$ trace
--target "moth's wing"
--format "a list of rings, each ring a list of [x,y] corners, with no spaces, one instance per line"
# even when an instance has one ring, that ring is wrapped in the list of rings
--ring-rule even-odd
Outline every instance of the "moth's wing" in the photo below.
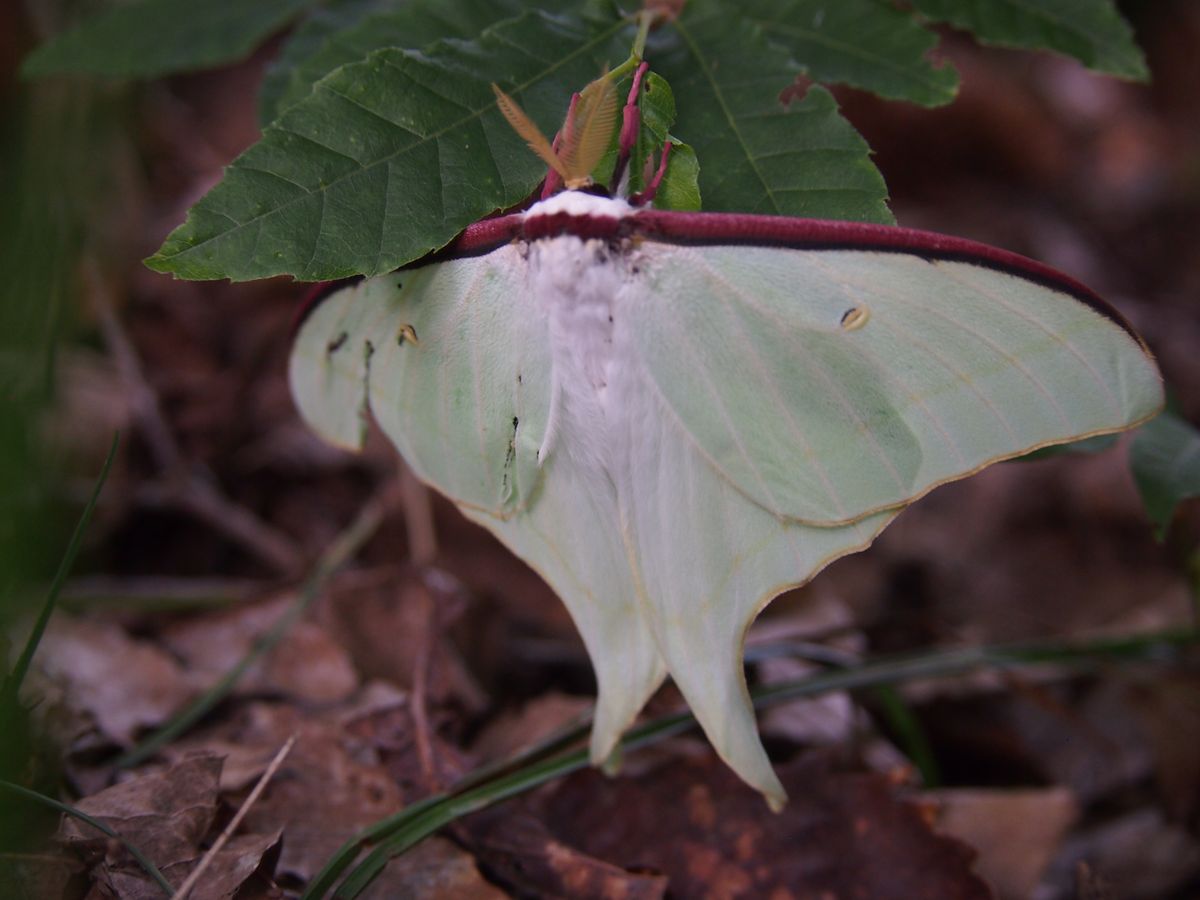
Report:
[[[380,333],[389,319],[386,305],[379,301],[369,303],[362,298],[368,291],[367,283],[360,282],[331,293],[307,311],[293,341],[288,374],[293,401],[305,422],[326,441],[349,450],[360,450],[365,441],[369,425],[367,386],[368,358],[372,350],[370,335]]]
[[[620,483],[623,516],[634,539],[645,615],[667,666],[720,755],[749,783],[777,802],[783,795],[759,740],[742,675],[744,631],[770,599],[789,586],[804,582],[831,560],[867,545],[904,503],[939,483],[1034,447],[1120,428],[1151,414],[1161,402],[1161,385],[1152,362],[1135,338],[1073,297],[1015,276],[964,263],[932,262],[902,254],[736,247],[684,247],[646,242],[637,250],[641,277],[630,284],[618,318],[623,377],[616,406],[629,411],[622,441],[629,453]]]
[[[506,517],[521,508],[535,489],[540,475],[536,458],[549,416],[550,378],[549,340],[543,317],[531,309],[523,262],[514,246],[505,246],[486,255],[434,264],[365,281],[327,297],[308,314],[297,335],[290,363],[291,391],[304,418],[320,434],[335,443],[356,448],[362,445],[369,410],[418,476],[462,506]]]
[[[743,671],[743,648],[746,628],[775,595],[804,583],[835,558],[865,548],[896,513],[882,512],[842,527],[815,527],[776,517],[720,476],[692,441],[685,440],[661,397],[637,384],[644,376],[633,364],[623,368],[627,391],[618,386],[621,409],[627,413],[620,432],[628,453],[619,480],[623,519],[630,535],[641,586],[642,613],[668,669],[718,754],[747,782],[777,807],[786,797],[760,741]]]
[[[666,672],[652,632],[643,625],[636,583],[624,545],[615,492],[609,478],[562,448],[548,457],[544,479],[532,503],[520,513],[505,520],[468,511],[469,516],[492,531],[512,551],[534,568],[564,602],[584,641],[596,673],[598,692],[591,737],[590,760],[599,766],[611,755],[620,737],[662,681]]]
[[[601,763],[663,677],[664,669],[651,634],[638,623],[634,581],[622,541],[614,488],[592,461],[579,460],[564,448],[539,469],[536,456],[544,437],[550,401],[550,347],[544,316],[534,308],[517,249],[505,247],[481,257],[446,262],[361,283],[331,295],[309,312],[297,336],[289,368],[293,395],[304,418],[321,435],[342,446],[361,447],[371,413],[420,477],[455,501],[468,516],[488,528],[543,576],[562,598],[581,633],[596,668],[599,693],[592,737],[592,760]]]
[[[1162,385],[1150,355],[1129,333],[1070,294],[1012,274],[965,262],[929,260],[909,253],[732,246],[691,247],[645,242],[640,249],[642,304],[629,304],[639,356],[680,433],[728,480],[770,512],[813,524],[841,524],[908,502],[937,485],[1038,447],[1120,429],[1151,416],[1162,405]]]

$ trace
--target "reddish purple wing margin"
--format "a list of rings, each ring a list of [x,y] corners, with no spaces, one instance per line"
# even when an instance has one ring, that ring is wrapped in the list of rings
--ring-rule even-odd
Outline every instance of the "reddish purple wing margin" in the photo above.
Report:
[[[879,224],[742,214],[677,213],[650,210],[638,215],[638,233],[649,239],[682,244],[732,244],[776,246],[810,250],[851,250],[904,253],[927,259],[964,262],[1009,273],[1070,295],[1112,321],[1142,343],[1140,336],[1119,312],[1087,286],[1050,266],[1019,254],[970,240],[927,231]]]
[[[738,244],[812,250],[851,250],[904,253],[931,260],[959,261],[1006,272],[1070,295],[1120,326],[1145,348],[1145,343],[1121,314],[1087,286],[1049,266],[1015,253],[959,237],[888,225],[750,214],[660,211],[644,209],[621,218],[559,214],[537,216],[527,220],[522,212],[475,222],[449,244],[404,268],[413,268],[435,262],[486,254],[514,240],[532,240],[564,234],[606,240],[629,238],[694,246]],[[309,303],[301,318],[319,301],[319,296]]]

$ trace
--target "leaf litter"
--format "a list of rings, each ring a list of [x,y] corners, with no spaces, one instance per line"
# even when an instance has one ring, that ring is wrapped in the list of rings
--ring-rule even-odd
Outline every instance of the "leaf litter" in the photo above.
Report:
[[[453,578],[425,632],[418,598],[425,573],[406,560],[409,534],[395,515],[282,642],[191,731],[132,772],[113,768],[113,754],[162,724],[233,664],[293,601],[295,584],[248,531],[220,527],[172,494],[150,491],[165,475],[133,402],[94,407],[92,370],[111,384],[120,365],[69,357],[63,410],[95,408],[95,416],[66,415],[47,434],[83,474],[112,421],[134,422],[131,448],[98,516],[83,574],[140,586],[217,577],[256,586],[219,610],[124,607],[56,615],[27,689],[37,717],[60,747],[58,793],[141,848],[176,886],[202,858],[289,737],[297,743],[196,887],[193,897],[294,897],[343,841],[360,829],[575,721],[594,691],[586,656],[561,606],[533,574],[440,500],[433,503],[437,568]],[[899,691],[936,754],[944,784],[930,792],[917,780],[901,739],[868,696],[842,694],[770,711],[765,730],[793,802],[774,817],[697,740],[682,736],[629,756],[618,779],[585,771],[463,820],[390,863],[369,897],[682,896],[1072,897],[1096,884],[1122,897],[1186,897],[1199,886],[1195,672],[1153,670],[966,676]],[[808,588],[777,602],[750,643],[816,642],[860,655],[1050,634],[1119,633],[1189,621],[1189,598],[1176,556],[1200,530],[1194,505],[1176,515],[1174,545],[1153,543],[1118,452],[1004,467],[937,492],[905,514],[870,553],[839,563]],[[948,51],[964,75],[964,101],[936,113],[882,105],[847,91],[838,97],[877,150],[902,222],[969,234],[1046,257],[1083,253],[1073,270],[1115,291],[1178,384],[1195,386],[1194,325],[1171,280],[1196,285],[1196,231],[1140,241],[1152,260],[1131,256],[1126,221],[1151,230],[1168,199],[1153,177],[1182,177],[1173,144],[1189,139],[1177,80],[1156,88],[1162,119],[1146,120],[1143,89],[1070,81],[1071,91],[1099,92],[1105,115],[1082,122],[1031,114],[1054,105],[1058,62],[1021,67],[951,40]],[[296,427],[282,372],[298,290],[280,283],[198,286],[145,276],[132,254],[105,281],[119,299],[117,318],[183,460],[208,468],[224,499],[311,559],[396,475],[389,453],[353,458],[323,449]],[[151,169],[147,189],[164,221],[215,177],[218,165],[252,138],[252,85],[263,57],[227,70],[173,80],[145,103],[154,152],[176,162]],[[122,847],[65,818],[46,857],[21,862],[31,897],[162,896]],[[1188,66],[1149,12],[1144,26],[1167,71]],[[931,160],[915,163],[907,133],[929,127],[942,136]],[[777,657],[752,664],[759,683],[792,676],[799,663]],[[1042,197],[1052,184],[1075,221],[1050,225]],[[1078,147],[1092,184],[1064,169],[1065,147]],[[672,710],[678,696],[666,687],[650,712]],[[185,137],[200,131],[219,152],[201,153]],[[1092,229],[1074,245],[1061,237],[1083,221]],[[1194,389],[1181,398],[1193,422],[1200,411]],[[981,173],[997,157],[1009,183]],[[413,724],[417,685],[428,729]],[[1111,208],[1093,216],[1096,190]]]

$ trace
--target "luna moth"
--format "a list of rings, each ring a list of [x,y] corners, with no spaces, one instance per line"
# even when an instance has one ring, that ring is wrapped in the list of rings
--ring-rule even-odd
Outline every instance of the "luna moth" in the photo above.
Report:
[[[1145,345],[1122,316],[1081,283],[1029,258],[962,239],[898,227],[753,215],[654,210],[652,185],[639,197],[598,195],[586,177],[615,127],[608,91],[581,94],[554,147],[498,92],[501,109],[551,166],[543,198],[525,210],[477,222],[441,251],[396,273],[341,288],[310,308],[298,331],[289,367],[292,391],[301,414],[322,437],[358,449],[372,416],[415,472],[539,572],[567,605],[594,663],[599,690],[589,752],[596,765],[611,757],[624,730],[669,673],[720,756],[776,808],[786,799],[757,734],[741,659],[746,628],[774,596],[807,581],[833,560],[866,547],[904,507],[939,485],[1040,447],[1125,429],[1154,415],[1163,401],[1160,377]],[[638,79],[621,128],[622,163],[627,161]]]

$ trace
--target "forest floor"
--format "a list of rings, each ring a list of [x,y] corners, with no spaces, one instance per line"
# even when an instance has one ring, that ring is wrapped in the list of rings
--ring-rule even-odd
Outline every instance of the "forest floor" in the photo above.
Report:
[[[323,446],[297,419],[284,377],[293,321],[306,288],[280,280],[249,284],[176,282],[138,264],[257,133],[253,97],[271,48],[242,66],[154,83],[129,96],[127,161],[106,237],[83,257],[77,340],[62,346],[45,440],[64,471],[58,502],[78,510],[118,430],[122,446],[26,687],[43,740],[36,772],[61,798],[110,823],[178,884],[244,803],[246,813],[191,895],[197,898],[294,896],[354,832],[580,721],[594,697],[590,662],[563,606],[537,576],[445,501],[416,486],[378,433],[359,457]],[[996,668],[793,701],[764,711],[759,724],[792,800],[779,816],[734,778],[694,730],[628,753],[616,778],[586,768],[462,819],[390,862],[368,897],[893,897],[1182,898],[1200,895],[1200,670],[1186,652],[1147,662]],[[1200,8],[1184,2],[1145,4],[1134,18],[1156,79],[1148,88],[1099,78],[1058,57],[982,49],[953,36],[944,50],[964,74],[960,100],[932,112],[841,90],[846,113],[876,150],[900,222],[991,242],[1057,265],[1112,299],[1154,348],[1183,415],[1200,420],[1200,52]],[[1193,625],[1196,599],[1187,569],[1200,537],[1200,508],[1186,506],[1160,544],[1142,510],[1122,445],[1104,452],[1006,464],[937,491],[903,514],[868,551],[845,559],[773,604],[750,635],[751,677],[760,686],[798,678],[819,667],[779,648],[831,647],[850,660],[1033,640],[1062,643],[1135,637]],[[27,897],[163,896],[126,850],[76,821],[62,823],[50,847],[0,857]],[[202,697],[249,654],[257,654],[225,695],[155,753],[125,766],[118,759]],[[357,544],[333,575],[317,565],[353,525]],[[649,719],[682,707],[669,685],[650,704]],[[57,818],[30,815],[23,828],[54,834]]]

